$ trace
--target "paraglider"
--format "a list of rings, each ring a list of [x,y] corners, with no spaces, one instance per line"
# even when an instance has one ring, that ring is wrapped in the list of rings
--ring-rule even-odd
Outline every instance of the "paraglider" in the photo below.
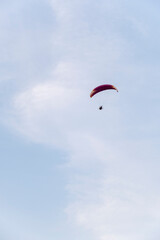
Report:
[[[103,84],[105,85],[101,85],[95,88],[91,91],[90,96],[91,98],[96,94],[102,91],[107,90],[116,90],[118,93],[118,89],[114,86],[109,84]],[[102,110],[103,108],[103,106],[101,106],[100,105],[99,110]]]
[[[95,88],[91,91],[90,96],[91,98],[96,94],[102,91],[107,90],[112,90],[110,89],[115,90],[118,92],[118,89],[112,85],[108,84],[103,84],[105,85],[101,85]]]

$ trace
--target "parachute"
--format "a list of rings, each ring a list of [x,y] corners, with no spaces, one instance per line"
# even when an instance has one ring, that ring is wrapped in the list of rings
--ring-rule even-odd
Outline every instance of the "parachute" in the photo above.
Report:
[[[91,98],[96,94],[102,91],[107,90],[112,90],[110,89],[115,90],[118,92],[118,89],[112,85],[108,84],[103,84],[105,85],[101,85],[95,88],[91,91],[90,96]]]

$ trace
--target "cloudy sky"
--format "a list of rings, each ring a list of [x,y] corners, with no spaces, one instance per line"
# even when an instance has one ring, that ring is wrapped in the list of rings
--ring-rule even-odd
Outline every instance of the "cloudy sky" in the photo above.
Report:
[[[160,118],[159,97],[160,83],[160,48],[159,44],[160,34],[160,5],[159,1],[137,0],[16,0],[1,0],[0,5],[0,152],[0,240],[7,240],[147,240],[160,240],[160,189],[159,185],[160,177],[159,171],[160,167],[160,131],[159,124]],[[119,88],[119,93],[112,91],[104,92],[90,99],[89,94],[95,86],[109,82]],[[97,110],[100,105],[104,107],[103,111]]]

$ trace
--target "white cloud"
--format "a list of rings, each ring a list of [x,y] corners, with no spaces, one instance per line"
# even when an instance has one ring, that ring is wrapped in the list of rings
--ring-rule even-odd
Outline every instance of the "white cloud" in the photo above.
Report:
[[[87,145],[84,141],[85,149],[81,143],[79,150],[82,163],[90,159],[90,164],[86,164],[87,169],[79,165],[71,179],[71,184],[67,187],[70,191],[73,201],[67,209],[67,213],[68,213],[73,222],[89,230],[92,230],[95,236],[95,239],[106,240],[110,238],[114,240],[121,239],[145,239],[151,236],[154,232],[158,232],[158,226],[160,221],[159,208],[159,188],[157,184],[158,171],[155,172],[155,161],[152,162],[153,156],[151,149],[146,151],[147,159],[143,150],[147,148],[147,144],[144,141],[137,146],[134,141],[130,147],[127,143],[122,149],[120,142],[113,145],[105,141],[106,146],[106,150],[101,152],[97,157],[95,153],[96,152],[94,144],[92,146],[92,153],[89,157],[87,154],[86,148],[90,146],[89,140]],[[116,148],[116,153],[111,155],[112,159],[106,151],[108,147],[112,147],[113,154]],[[75,156],[74,160],[78,159],[79,155]],[[133,151],[137,152],[137,155],[133,154]],[[139,147],[143,149],[139,152]],[[106,161],[102,160],[105,156]],[[155,176],[153,179],[153,171]],[[83,155],[81,155],[82,150]]]
[[[28,136],[33,140],[50,144],[61,145],[61,143],[63,147],[63,142],[65,142],[66,134],[66,122],[69,122],[70,114],[74,110],[78,95],[78,91],[74,89],[66,88],[64,86],[60,86],[54,83],[44,83],[46,84],[41,84],[34,87],[30,90],[20,94],[15,98],[14,105],[15,119],[13,122],[14,127],[21,132],[27,136]],[[64,118],[66,120],[64,123]]]

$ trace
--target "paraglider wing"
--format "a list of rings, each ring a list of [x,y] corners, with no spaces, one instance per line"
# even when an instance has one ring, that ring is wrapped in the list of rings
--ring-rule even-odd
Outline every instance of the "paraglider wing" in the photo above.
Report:
[[[90,94],[91,99],[95,94],[96,94],[102,91],[107,90],[111,90],[109,89],[116,90],[118,93],[118,89],[112,85],[108,84],[103,84],[105,85],[101,85],[93,89],[91,93]]]

